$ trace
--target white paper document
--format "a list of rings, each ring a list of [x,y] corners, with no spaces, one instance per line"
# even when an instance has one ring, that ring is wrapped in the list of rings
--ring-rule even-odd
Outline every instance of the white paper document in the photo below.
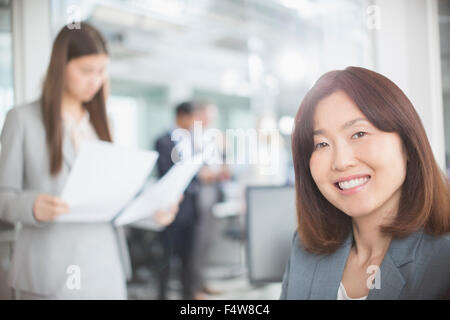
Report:
[[[139,196],[134,199],[115,220],[115,225],[122,225],[136,222],[141,220],[150,218],[157,209],[167,209],[178,201],[191,181],[203,165],[203,154],[198,154],[190,160],[176,163],[159,181],[147,185]],[[155,225],[155,230],[159,227]]]
[[[61,198],[67,202],[71,211],[56,218],[54,222],[107,222],[112,220],[136,195],[142,188],[156,162],[158,156],[158,152],[132,149],[116,146],[109,142],[97,141],[91,141],[83,143],[62,193]]]

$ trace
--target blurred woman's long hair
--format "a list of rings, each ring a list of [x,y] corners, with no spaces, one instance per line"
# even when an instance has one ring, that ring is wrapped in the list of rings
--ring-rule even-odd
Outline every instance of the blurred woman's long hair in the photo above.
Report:
[[[79,29],[70,29],[65,25],[57,36],[54,42],[49,65],[45,79],[43,89],[41,100],[41,107],[46,136],[47,145],[50,157],[50,171],[52,175],[56,175],[62,169],[63,155],[63,126],[61,106],[63,93],[65,85],[64,80],[66,66],[71,59],[93,54],[108,54],[105,40],[97,30],[91,26],[85,23],[81,23]],[[104,89],[103,85],[91,101],[82,104],[89,114],[91,122],[100,140],[107,141],[112,141],[110,130],[108,124],[105,103]]]

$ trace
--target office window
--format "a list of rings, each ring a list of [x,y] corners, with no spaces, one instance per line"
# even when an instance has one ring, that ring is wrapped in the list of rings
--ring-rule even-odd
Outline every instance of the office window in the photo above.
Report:
[[[13,71],[12,50],[12,41],[11,18],[11,1],[0,1],[0,129],[2,128],[7,111],[13,107],[14,101]]]
[[[446,161],[447,175],[450,179],[450,0],[443,0],[439,2],[439,28],[440,34],[441,56],[442,87],[443,91],[443,112],[445,140],[445,149]]]
[[[137,147],[137,107],[137,100],[129,97],[114,96],[109,97],[108,112],[112,120],[113,141],[118,145],[128,147]]]

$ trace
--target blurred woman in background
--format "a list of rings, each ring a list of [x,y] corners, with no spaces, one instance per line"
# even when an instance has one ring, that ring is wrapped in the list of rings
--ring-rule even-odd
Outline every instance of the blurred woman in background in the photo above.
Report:
[[[81,23],[79,29],[62,28],[55,40],[41,98],[36,102],[14,108],[8,112],[1,137],[2,150],[0,156],[0,218],[12,222],[21,222],[22,228],[19,232],[10,269],[9,283],[20,299],[123,299],[127,297],[125,268],[128,258],[123,234],[110,223],[52,223],[55,218],[70,211],[68,204],[58,197],[68,177],[80,145],[83,141],[92,140],[113,141],[106,111],[104,85],[107,81],[108,52],[105,41],[98,31],[86,23]],[[159,223],[166,225],[172,222],[177,209],[175,204],[168,212],[158,212],[155,216]]]

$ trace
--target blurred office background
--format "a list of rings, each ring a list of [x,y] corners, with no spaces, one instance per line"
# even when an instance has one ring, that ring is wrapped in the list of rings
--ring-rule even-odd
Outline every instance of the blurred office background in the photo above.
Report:
[[[269,262],[285,258],[295,224],[293,197],[290,140],[293,118],[304,95],[318,77],[327,71],[352,65],[370,68],[386,75],[400,86],[412,101],[421,117],[436,157],[442,169],[450,175],[450,1],[440,0],[133,0],[0,0],[0,129],[7,111],[14,106],[38,98],[54,37],[63,25],[79,20],[87,21],[97,27],[108,40],[111,57],[109,71],[111,86],[108,109],[114,121],[115,140],[118,144],[147,149],[152,148],[156,137],[169,128],[174,120],[174,105],[185,99],[205,99],[217,104],[218,114],[215,126],[222,129],[278,128],[282,142],[282,178],[262,180],[248,174],[253,171],[238,165],[232,167],[233,180],[224,186],[225,198],[214,209],[216,231],[212,249],[209,253],[207,275],[212,285],[225,291],[211,298],[229,299],[277,299],[280,292],[280,270],[284,270],[284,264],[274,266]],[[153,299],[156,295],[155,271],[160,253],[152,230],[143,238],[129,240],[134,275],[129,284],[129,298],[134,299]],[[1,269],[5,272],[14,244],[14,227],[4,225],[0,237]],[[176,299],[179,285],[174,274],[171,297]],[[262,234],[279,242],[279,246],[265,243]],[[1,284],[2,297],[8,294],[8,289]],[[267,228],[278,220],[281,228]],[[282,256],[275,259],[270,255],[279,252]],[[4,283],[4,272],[0,272],[0,282]],[[247,190],[248,185],[260,185]]]

